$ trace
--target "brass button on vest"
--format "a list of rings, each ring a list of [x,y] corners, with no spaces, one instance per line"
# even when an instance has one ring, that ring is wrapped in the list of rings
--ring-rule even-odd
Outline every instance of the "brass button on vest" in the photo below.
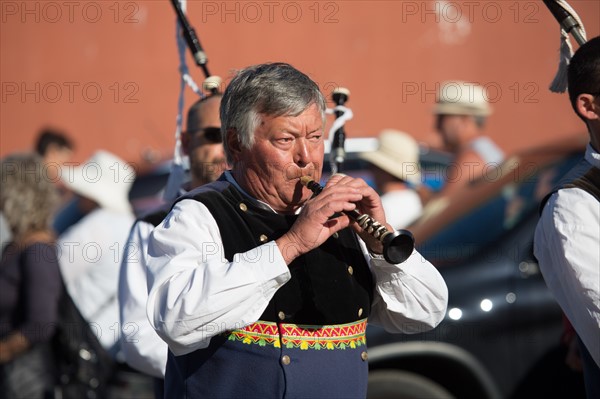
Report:
[[[284,355],[281,359],[282,364],[285,365],[289,365],[291,361],[290,357],[288,355]]]
[[[261,242],[265,242],[269,239],[268,238],[265,234],[261,234],[259,238],[259,239]]]
[[[365,351],[364,350],[361,354],[361,358],[364,362],[365,361],[368,359],[368,353]]]
[[[242,203],[239,204],[239,208],[244,212],[248,211],[247,210],[247,206],[246,204],[242,202]]]
[[[279,311],[278,314],[278,318],[281,320],[285,320],[286,316],[284,312],[283,311]]]
[[[352,275],[353,275],[353,268],[352,266],[348,266],[348,267],[347,269],[349,274]]]
[[[362,316],[363,312],[363,309],[361,308],[359,308],[358,313],[358,317]]]

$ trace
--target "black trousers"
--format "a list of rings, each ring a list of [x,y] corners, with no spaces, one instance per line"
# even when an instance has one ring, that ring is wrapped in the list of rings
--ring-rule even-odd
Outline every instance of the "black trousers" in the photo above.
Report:
[[[595,362],[591,356],[589,352],[581,340],[579,338],[580,351],[583,362],[584,373],[584,377],[586,393],[587,398],[590,399],[594,398],[595,399],[600,397],[600,368]]]

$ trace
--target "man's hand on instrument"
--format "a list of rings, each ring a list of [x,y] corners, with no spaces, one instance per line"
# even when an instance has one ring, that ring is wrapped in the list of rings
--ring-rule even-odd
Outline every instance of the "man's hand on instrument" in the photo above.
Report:
[[[326,188],[330,186],[345,185],[355,188],[361,193],[362,199],[356,203],[357,209],[361,214],[365,214],[370,216],[376,221],[384,225],[390,231],[395,230],[386,222],[385,213],[380,197],[377,192],[362,179],[356,178],[341,174],[334,174],[327,183]],[[383,251],[383,246],[380,241],[376,239],[371,235],[366,232],[355,222],[350,225],[366,244],[369,249],[372,253],[381,254]]]
[[[290,230],[275,241],[288,264],[297,257],[321,245],[334,233],[348,226],[351,222],[350,217],[340,212],[356,210],[356,203],[362,200],[361,189],[345,184],[333,184],[324,188],[320,194],[308,200],[304,205],[296,221]]]

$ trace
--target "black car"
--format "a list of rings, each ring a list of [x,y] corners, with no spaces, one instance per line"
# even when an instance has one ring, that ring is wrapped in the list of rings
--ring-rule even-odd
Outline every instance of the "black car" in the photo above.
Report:
[[[510,157],[493,173],[475,182],[449,199],[437,200],[427,206],[423,217],[412,228],[420,253],[439,269],[449,289],[449,302],[446,317],[435,330],[412,335],[391,334],[371,325],[367,331],[370,371],[369,398],[504,398],[524,392],[540,392],[552,385],[552,375],[547,374],[542,382],[532,380],[538,360],[558,346],[563,328],[561,310],[546,287],[533,253],[533,237],[538,218],[539,203],[557,181],[563,175],[582,158],[584,145],[580,140],[571,140],[566,143],[528,151]],[[563,367],[559,358],[557,364],[549,367]],[[528,384],[542,384],[524,388]]]

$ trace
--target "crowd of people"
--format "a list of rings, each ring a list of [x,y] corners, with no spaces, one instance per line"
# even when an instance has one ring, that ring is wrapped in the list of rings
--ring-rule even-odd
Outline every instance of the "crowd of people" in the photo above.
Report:
[[[441,84],[434,110],[435,126],[445,150],[451,153],[461,178],[449,179],[437,193],[425,184],[420,171],[419,144],[410,134],[392,128],[380,132],[378,150],[360,155],[371,167],[375,188],[362,179],[340,174],[331,176],[317,196],[300,182],[304,176],[320,182],[324,155],[325,100],[314,80],[287,63],[268,63],[248,67],[236,73],[224,92],[208,95],[190,106],[182,138],[183,148],[190,161],[189,179],[181,185],[177,199],[136,218],[128,198],[136,171],[116,154],[100,149],[65,177],[60,168],[72,159],[76,147],[65,133],[43,130],[32,152],[7,155],[1,162],[0,225],[2,245],[0,272],[0,398],[47,398],[55,396],[57,383],[55,339],[63,297],[68,294],[115,367],[128,367],[153,381],[156,398],[213,397],[366,397],[368,361],[365,330],[368,322],[392,332],[409,334],[434,329],[445,316],[449,291],[437,269],[415,249],[404,263],[388,263],[382,242],[347,215],[354,210],[370,216],[388,230],[403,229],[417,221],[430,200],[452,194],[481,176],[485,167],[502,164],[505,152],[483,132],[492,110],[480,86],[458,80]],[[588,128],[591,140],[579,169],[550,194],[544,205],[535,239],[535,249],[543,274],[579,338],[589,398],[600,395],[599,229],[600,69],[600,38],[592,39],[578,50],[569,68],[569,93],[574,110]]]

